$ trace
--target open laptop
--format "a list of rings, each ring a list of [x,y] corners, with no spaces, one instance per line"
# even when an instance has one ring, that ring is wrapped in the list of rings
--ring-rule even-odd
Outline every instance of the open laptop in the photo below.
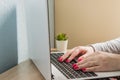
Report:
[[[28,41],[29,53],[30,57],[36,66],[42,74],[46,80],[52,80],[53,74],[54,76],[54,80],[75,80],[92,79],[108,77],[120,76],[120,71],[110,72],[97,72],[85,73],[81,71],[77,72],[73,70],[70,67],[72,63],[75,63],[75,59],[71,64],[63,63],[59,63],[57,60],[57,58],[63,54],[59,52],[50,54],[50,49],[49,32],[49,28],[48,8],[48,4],[47,0],[25,0],[25,9],[27,28],[28,37]],[[70,70],[72,74],[68,73]],[[68,67],[70,68],[66,68],[66,66]],[[64,66],[61,66],[62,65]]]

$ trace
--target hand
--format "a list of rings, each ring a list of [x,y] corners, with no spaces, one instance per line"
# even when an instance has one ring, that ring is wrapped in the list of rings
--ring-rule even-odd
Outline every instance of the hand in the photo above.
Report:
[[[92,71],[107,71],[120,70],[120,55],[119,54],[115,54],[104,52],[96,52],[92,54],[91,54],[88,56],[84,58],[84,59],[73,65],[73,68],[76,70],[82,69],[84,71],[89,71],[87,72]]]
[[[94,52],[93,48],[89,46],[80,46],[76,47],[68,51],[66,52],[68,53],[66,53],[62,56],[59,58],[57,59],[61,62],[63,62],[65,59],[67,63],[74,59],[75,57],[81,55],[79,54],[84,54],[84,55],[79,57],[78,60],[79,61],[84,57],[86,57],[92,53]]]

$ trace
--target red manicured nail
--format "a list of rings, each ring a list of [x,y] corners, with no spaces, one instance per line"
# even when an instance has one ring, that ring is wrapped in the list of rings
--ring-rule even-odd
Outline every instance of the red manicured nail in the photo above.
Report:
[[[63,60],[62,56],[61,58],[60,56],[58,59],[59,62],[62,62]]]
[[[78,70],[79,68],[80,67],[76,66],[75,65],[74,70]]]
[[[68,59],[64,62],[69,63],[71,61]]]
[[[73,68],[78,65],[74,64],[72,66]]]
[[[82,58],[79,58],[78,61],[79,62],[83,60]]]
[[[85,72],[86,72],[86,68],[82,68],[82,71]]]

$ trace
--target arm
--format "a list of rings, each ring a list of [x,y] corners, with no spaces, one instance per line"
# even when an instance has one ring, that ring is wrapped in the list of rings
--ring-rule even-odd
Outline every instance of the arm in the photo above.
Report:
[[[61,62],[67,59],[67,62],[69,62],[81,53],[81,54],[85,54],[77,59],[79,60],[84,57],[86,57],[92,53],[97,52],[95,51],[100,51],[112,53],[119,53],[120,55],[120,38],[118,38],[113,40],[112,40],[101,43],[92,44],[87,46],[78,46],[68,51],[67,52],[67,53],[60,57],[58,60]]]
[[[119,53],[120,55],[120,38],[118,38],[113,40],[112,40],[101,43],[92,44],[89,46],[94,47],[92,48],[96,51],[101,51],[113,53]]]

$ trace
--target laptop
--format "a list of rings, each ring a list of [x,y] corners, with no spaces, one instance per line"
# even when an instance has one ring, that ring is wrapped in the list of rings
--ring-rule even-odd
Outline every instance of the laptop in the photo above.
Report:
[[[88,80],[95,79],[100,80],[98,79],[103,80],[101,79],[106,80],[106,79],[109,80],[106,78],[111,77],[120,76],[120,71],[106,72],[84,72],[81,70],[76,71],[72,68],[72,64],[76,63],[77,59],[75,60],[73,60],[69,63],[64,62],[60,63],[58,60],[58,58],[64,54],[65,53],[56,52],[55,53],[51,53],[51,57],[50,55],[51,59],[52,71],[53,75],[55,75],[55,80],[57,79],[58,80]]]
[[[120,71],[108,72],[85,72],[87,73],[80,71],[82,70],[76,71],[75,71],[71,68],[71,64],[75,63],[75,61],[74,59],[71,63],[67,63],[69,64],[63,62],[63,63],[58,62],[57,59],[60,56],[64,54],[60,52],[56,52],[52,53],[50,51],[50,38],[49,33],[50,35],[49,27],[48,5],[48,1],[46,0],[25,0],[25,6],[27,10],[25,10],[27,27],[28,41],[29,53],[30,57],[38,69],[42,74],[44,76],[45,80],[52,80],[54,77],[54,80],[78,80],[91,79],[95,79],[109,77],[120,76]]]

